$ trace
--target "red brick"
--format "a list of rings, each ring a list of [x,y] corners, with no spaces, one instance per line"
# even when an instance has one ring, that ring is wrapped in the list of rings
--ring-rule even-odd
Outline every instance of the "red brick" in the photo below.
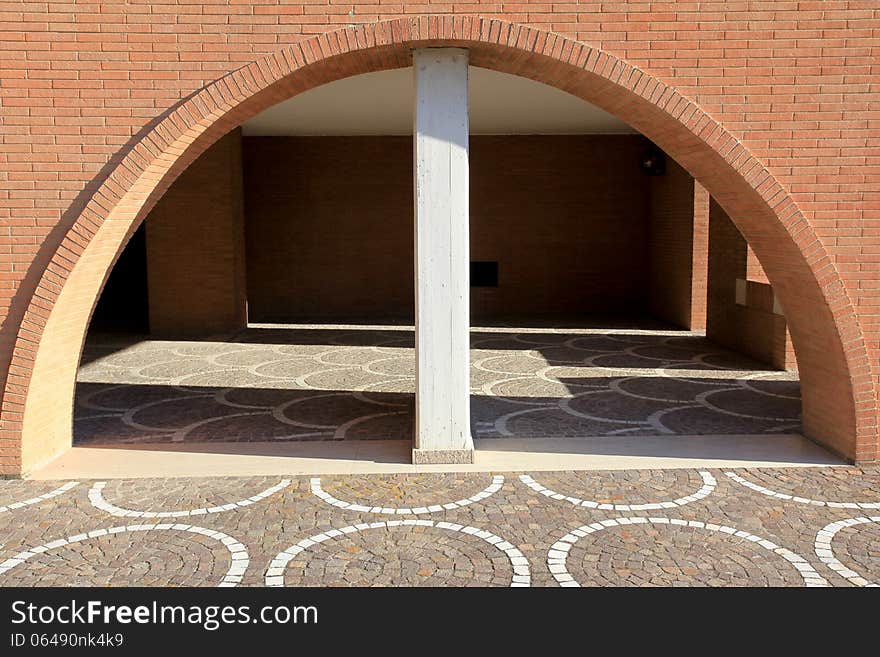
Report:
[[[880,42],[869,3],[791,2],[740,3],[712,2],[603,5],[601,13],[586,4],[574,15],[568,5],[551,5],[550,11],[528,10],[566,37],[586,39],[609,55],[589,58],[601,76],[620,71],[619,58],[644,72],[636,95],[625,95],[611,83],[587,74],[575,75],[562,58],[578,51],[568,40],[540,37],[550,57],[538,59],[521,52],[513,59],[486,41],[516,39],[518,32],[503,23],[487,24],[464,19],[498,12],[497,3],[452,4],[458,38],[469,39],[474,63],[503,70],[514,61],[548,84],[558,84],[633,123],[692,172],[728,212],[761,260],[787,312],[804,388],[804,420],[807,433],[851,458],[877,459],[877,410],[855,410],[854,389],[876,407],[880,326],[868,309],[879,306],[880,290],[859,284],[877,275],[876,234],[863,233],[865,252],[851,253],[852,245],[834,240],[839,221],[877,221],[880,162],[872,153],[880,143],[880,121],[870,110],[880,101],[880,93],[870,83],[870,66]],[[334,29],[331,21],[354,22],[414,9],[397,1],[383,10],[375,4],[305,5],[305,13],[282,16],[299,21],[293,35],[277,24],[278,15],[241,13],[248,4],[212,5],[210,14],[193,4],[152,5],[164,12],[145,13],[144,6],[108,3],[98,13],[92,5],[36,4],[12,20],[15,29],[0,33],[0,80],[52,81],[52,87],[0,85],[5,124],[0,129],[0,189],[13,172],[36,193],[19,197],[0,195],[0,215],[13,236],[19,227],[71,225],[86,206],[99,225],[111,208],[89,200],[117,164],[137,177],[146,160],[130,156],[140,134],[175,156],[161,158],[156,174],[143,190],[149,203],[137,199],[126,205],[133,221],[139,221],[164,187],[182,166],[235,124],[227,121],[191,150],[170,147],[181,128],[160,121],[182,99],[198,111],[214,104],[201,88],[226,73],[295,43],[304,45],[316,80],[331,80],[352,71],[404,61],[409,45],[398,41],[375,59],[367,52],[328,60],[307,36]],[[88,310],[58,302],[58,291],[39,275],[65,238],[65,229],[56,229],[2,259],[20,279],[0,290],[0,307],[7,309],[0,340],[5,353],[0,372],[6,383],[0,431],[63,441],[74,373],[50,357],[58,349],[78,352]],[[358,47],[410,29],[425,39],[451,38],[453,23],[449,16],[422,20],[412,16],[412,25],[367,24],[359,28]],[[37,368],[47,361],[38,378],[3,376],[12,360],[11,344],[39,340]],[[644,99],[668,100],[673,89],[700,110],[686,123],[700,126],[699,138]],[[27,407],[45,403],[41,417],[31,428],[34,410],[21,421],[10,419],[12,389],[27,395]],[[43,333],[38,296],[71,321],[56,324],[58,333]],[[27,152],[15,152],[12,137],[59,137],[50,149],[37,138]],[[259,99],[281,100],[296,88],[296,74]],[[108,94],[85,94],[95,82],[112,78],[131,86],[106,86]],[[175,37],[187,47],[163,50],[151,34]],[[0,472],[19,473],[22,459],[0,457]],[[145,93],[114,99],[109,91],[129,89]],[[782,199],[791,211],[784,219],[773,212]],[[95,280],[93,293],[80,289],[72,298],[95,296],[100,286]],[[517,13],[500,19],[527,22],[530,15]],[[46,373],[60,392],[50,396]],[[257,111],[261,104],[254,100],[241,111]],[[809,77],[792,79],[801,66]],[[112,206],[120,198],[102,193]],[[749,187],[741,172],[760,187]]]

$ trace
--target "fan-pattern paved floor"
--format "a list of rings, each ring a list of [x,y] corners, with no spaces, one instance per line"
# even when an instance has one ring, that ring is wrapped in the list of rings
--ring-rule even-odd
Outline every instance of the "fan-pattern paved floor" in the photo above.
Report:
[[[132,442],[387,439],[409,439],[412,429],[414,355],[412,330],[302,327],[287,329],[252,329],[229,341],[92,340],[86,347],[76,398],[75,440],[80,444]],[[721,349],[697,334],[681,331],[628,329],[477,329],[472,332],[471,369],[474,432],[477,437],[575,437],[658,434],[747,434],[800,430],[800,393],[796,373],[774,371],[744,357]]]
[[[661,585],[860,586],[880,582],[880,468],[841,467],[816,469],[674,470],[611,472],[381,475],[269,478],[154,479],[68,482],[0,481],[0,586],[97,585],[234,585],[625,586]]]

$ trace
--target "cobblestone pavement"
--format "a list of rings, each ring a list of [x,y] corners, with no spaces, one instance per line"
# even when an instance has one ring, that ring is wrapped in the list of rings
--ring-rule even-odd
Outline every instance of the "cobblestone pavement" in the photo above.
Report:
[[[328,476],[281,479],[264,477],[124,480],[68,482],[0,481],[0,586],[96,585],[351,586],[656,586],[862,586],[880,582],[880,468],[835,467],[803,469],[679,470]]]
[[[413,422],[413,337],[411,329],[353,327],[349,329],[312,326],[285,329],[253,328],[228,341],[177,341],[97,339],[86,345],[76,396],[75,441],[80,444],[134,442],[383,439],[409,439]],[[800,391],[796,373],[774,371],[744,357],[721,349],[698,334],[678,330],[616,329],[495,329],[472,330],[471,371],[474,432],[477,437],[576,437],[660,434],[747,434],[800,430]]]

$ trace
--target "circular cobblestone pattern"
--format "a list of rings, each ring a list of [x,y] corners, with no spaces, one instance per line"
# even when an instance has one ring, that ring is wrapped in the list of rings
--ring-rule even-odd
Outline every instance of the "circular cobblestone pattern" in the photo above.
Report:
[[[326,476],[316,480],[320,483],[320,490],[333,497],[330,501],[343,501],[355,506],[382,509],[385,514],[394,510],[423,513],[441,511],[444,504],[449,511],[452,505],[458,507],[481,501],[490,495],[503,484],[503,477],[493,477],[487,473],[484,479],[484,486],[474,489],[473,475],[449,473],[392,476],[374,475],[368,477],[346,476]]]
[[[804,586],[804,581],[796,569],[782,558],[747,540],[713,532],[707,532],[678,526],[649,524],[610,528],[580,539],[571,549],[567,562],[568,571],[581,586],[774,586]]]
[[[188,481],[184,479],[165,479],[159,493],[155,492],[152,486],[144,485],[143,480],[96,482],[89,491],[89,498],[93,506],[115,516],[157,518],[198,516],[243,508],[265,500],[282,491],[291,483],[289,479],[278,480],[264,477],[254,479],[247,483],[254,485],[255,489],[247,491],[232,483],[224,483],[220,480]]]
[[[510,586],[513,574],[511,562],[506,554],[478,538],[459,532],[445,531],[435,527],[415,526],[398,526],[358,531],[320,544],[301,552],[289,562],[284,573],[284,583],[289,586],[446,586]]]
[[[187,532],[155,531],[151,532],[129,532],[103,536],[69,544],[38,554],[0,575],[0,586],[215,586],[224,578],[231,564],[229,552],[215,539]]]
[[[565,496],[567,501],[580,500],[579,504],[596,508],[606,508],[611,505],[617,510],[635,511],[686,505],[695,494],[702,497],[714,490],[714,478],[708,473],[684,470],[635,470],[631,471],[535,473],[533,477],[537,484],[555,493]]]
[[[93,337],[85,348],[76,394],[74,440],[81,444],[164,442],[207,442],[408,439],[412,432],[415,380],[411,329],[374,330],[303,326],[274,329],[251,328],[227,341],[205,342]],[[623,435],[791,432],[800,429],[800,397],[796,373],[772,371],[747,358],[725,351],[696,334],[679,331],[632,329],[532,329],[494,328],[472,330],[470,349],[472,405],[475,435],[482,438],[513,437],[581,437]]]
[[[321,481],[345,506],[334,505],[314,493],[314,477],[230,477],[62,482],[0,480],[0,497],[6,510],[0,513],[0,586],[94,585],[207,586],[320,585],[363,586],[506,586],[635,585],[862,586],[880,582],[880,513],[855,507],[880,500],[880,467],[853,467],[736,469],[729,473],[763,488],[747,487],[725,471],[688,469],[620,472],[566,472],[349,475],[324,476]],[[169,517],[163,514],[201,509],[204,514]],[[592,505],[572,504],[566,497],[574,496]],[[114,517],[110,509],[123,509],[124,517]],[[771,486],[784,492],[768,495]]]
[[[843,508],[857,508],[880,509],[880,470],[874,469],[865,470],[854,467],[838,467],[812,470],[781,469],[765,468],[753,469],[741,476],[734,474],[728,477],[747,487],[767,495],[774,493],[794,502],[807,503]]]
[[[834,552],[840,562],[846,567],[857,573],[861,573],[863,578],[872,574],[875,585],[880,585],[880,531],[880,522],[873,522],[851,527],[845,527],[836,534],[832,544]]]

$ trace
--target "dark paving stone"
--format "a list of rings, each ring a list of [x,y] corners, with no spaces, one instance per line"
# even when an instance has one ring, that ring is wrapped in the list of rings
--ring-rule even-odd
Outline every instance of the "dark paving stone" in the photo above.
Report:
[[[407,517],[455,524],[489,531],[522,552],[529,564],[532,585],[558,585],[547,564],[548,553],[559,538],[581,526],[621,517],[670,518],[728,526],[765,539],[805,558],[830,585],[852,585],[820,561],[813,550],[817,532],[830,523],[852,517],[880,515],[877,511],[819,506],[780,499],[752,490],[715,469],[710,471],[718,486],[707,496],[675,507],[640,511],[586,508],[542,495],[521,482],[517,473],[503,473],[505,481],[498,492],[464,507]],[[308,477],[293,477],[290,485],[249,505],[215,513],[165,519],[113,516],[89,503],[90,482],[84,482],[60,495],[0,514],[0,564],[28,548],[102,528],[162,522],[194,525],[226,534],[244,545],[251,558],[241,584],[262,586],[268,566],[278,553],[311,536],[362,523],[396,520],[397,516],[337,508],[312,494]],[[804,583],[787,560],[747,539],[690,527],[646,524],[602,529],[578,539],[567,561],[570,574],[582,585],[623,586],[790,586]],[[365,529],[311,546],[292,559],[283,573],[287,585],[452,585],[510,585],[513,569],[509,557],[477,536],[438,527],[402,526]],[[153,530],[92,538],[48,550],[0,574],[1,586],[96,585],[216,585],[231,566],[230,551],[216,539],[176,530]],[[281,480],[272,476],[109,481],[101,493],[110,504],[136,511],[177,511],[229,504],[255,496]],[[704,480],[697,470],[650,470],[618,472],[534,472],[534,480],[562,494],[614,504],[643,504],[679,499],[697,492]],[[338,500],[394,507],[449,503],[483,491],[493,478],[487,473],[327,476],[321,486]],[[733,472],[743,479],[780,492],[826,501],[880,503],[879,468],[838,467],[793,469],[741,469]],[[835,558],[870,582],[880,582],[880,522],[842,528],[831,541]],[[0,500],[5,504],[46,495],[62,482],[0,481]]]
[[[218,342],[137,340],[89,343],[80,373],[75,416],[75,441],[82,444],[182,441],[199,442],[281,440],[408,439],[412,435],[414,382],[411,331],[305,328],[248,330],[234,341]],[[472,405],[476,433],[482,437],[576,437],[665,434],[737,434],[796,432],[800,425],[800,395],[796,374],[766,370],[752,360],[720,349],[700,336],[685,332],[532,330],[476,330],[472,336]]]

